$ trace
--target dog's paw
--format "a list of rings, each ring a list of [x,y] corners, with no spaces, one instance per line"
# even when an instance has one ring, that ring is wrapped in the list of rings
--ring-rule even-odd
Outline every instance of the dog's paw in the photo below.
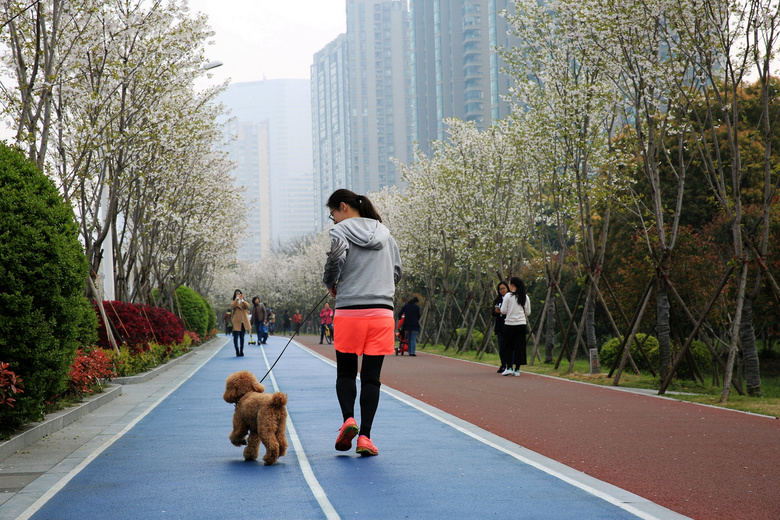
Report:
[[[247,445],[247,440],[244,438],[240,438],[242,439],[237,439],[235,440],[231,439],[231,443],[235,446],[239,447]]]

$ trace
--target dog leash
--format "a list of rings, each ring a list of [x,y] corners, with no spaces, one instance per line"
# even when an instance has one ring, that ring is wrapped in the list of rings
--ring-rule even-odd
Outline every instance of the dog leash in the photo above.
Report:
[[[277,358],[271,366],[263,377],[263,378],[258,381],[261,383],[268,376],[280,359],[293,339],[298,333],[305,322],[330,294],[328,291],[321,299],[309,312],[305,317],[298,325],[298,326],[291,336],[287,343]]]

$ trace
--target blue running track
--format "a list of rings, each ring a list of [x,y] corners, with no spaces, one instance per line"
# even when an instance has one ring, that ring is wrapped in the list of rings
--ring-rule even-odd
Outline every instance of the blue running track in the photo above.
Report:
[[[73,471],[31,518],[52,520],[61,519],[316,519],[320,518],[411,519],[507,518],[568,519],[682,518],[640,498],[589,478],[564,467],[391,389],[384,389],[372,432],[379,456],[362,458],[354,452],[335,452],[333,448],[342,421],[335,393],[335,368],[331,362],[293,342],[265,381],[266,391],[280,390],[289,394],[288,452],[274,467],[242,460],[242,450],[229,443],[233,406],[221,400],[227,375],[246,368],[261,379],[283,348],[288,338],[271,337],[267,346],[248,346],[242,359],[235,357],[231,343],[226,342],[206,364],[77,471]]]

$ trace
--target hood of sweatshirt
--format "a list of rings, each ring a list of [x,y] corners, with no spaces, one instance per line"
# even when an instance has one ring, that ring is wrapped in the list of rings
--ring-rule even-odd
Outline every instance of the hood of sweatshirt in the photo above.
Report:
[[[390,236],[389,230],[377,220],[366,218],[358,217],[345,219],[334,227],[333,230],[343,235],[346,240],[361,247],[369,249],[382,249]]]

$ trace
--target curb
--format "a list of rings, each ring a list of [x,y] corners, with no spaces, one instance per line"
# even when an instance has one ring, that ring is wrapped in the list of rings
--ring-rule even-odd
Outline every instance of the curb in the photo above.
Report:
[[[190,351],[178,357],[139,375],[123,377],[118,377],[112,380],[113,384],[123,385],[128,384],[139,384],[147,382],[164,372],[175,366],[180,362],[195,354],[196,351],[191,349]]]
[[[46,419],[42,422],[30,424],[22,431],[7,441],[0,443],[0,460],[4,459],[34,443],[46,436],[59,430],[114,399],[122,394],[122,387],[112,385],[103,392],[75,406],[47,415]]]

